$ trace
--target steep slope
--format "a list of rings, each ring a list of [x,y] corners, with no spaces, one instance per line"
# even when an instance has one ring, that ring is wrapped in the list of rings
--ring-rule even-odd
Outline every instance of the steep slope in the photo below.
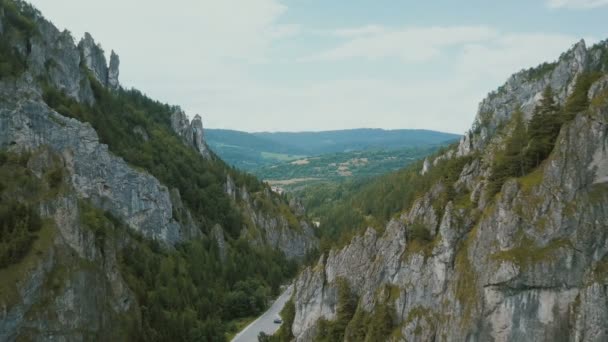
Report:
[[[201,117],[190,121],[179,107],[161,104],[134,90],[124,90],[119,83],[119,58],[113,51],[108,65],[101,48],[88,33],[77,46],[68,31],[60,32],[36,10],[22,1],[0,0],[0,176],[0,214],[3,218],[0,242],[0,340],[176,340],[224,340],[233,319],[254,315],[263,310],[270,295],[278,293],[279,286],[296,272],[297,262],[316,249],[317,241],[303,213],[294,214],[285,199],[277,196],[253,177],[230,168],[214,155],[206,146]]]
[[[426,190],[413,199],[404,201],[400,216],[394,218],[380,231],[371,228],[339,250],[332,250],[321,258],[316,266],[304,270],[295,283],[294,314],[290,317],[291,331],[298,341],[377,341],[381,340],[404,341],[605,341],[608,337],[608,258],[608,75],[608,43],[604,42],[587,49],[581,41],[553,63],[517,73],[481,103],[472,129],[455,147],[426,161],[418,176],[407,178],[414,184],[424,184]],[[536,146],[543,146],[549,155],[537,154]],[[545,130],[541,135],[536,131],[539,126]]]

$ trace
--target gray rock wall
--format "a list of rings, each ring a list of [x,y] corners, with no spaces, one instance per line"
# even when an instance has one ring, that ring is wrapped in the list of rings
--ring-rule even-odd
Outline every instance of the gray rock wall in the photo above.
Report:
[[[204,139],[204,131],[201,117],[197,114],[190,123],[190,121],[183,110],[178,107],[176,107],[171,117],[171,124],[172,128],[177,135],[181,137],[185,144],[193,148],[200,153],[203,158],[207,159],[211,159],[211,153]]]
[[[32,150],[42,146],[48,146],[63,156],[71,176],[71,184],[81,197],[89,199],[99,207],[109,211],[129,224],[132,228],[145,236],[169,244],[173,244],[193,236],[196,232],[184,230],[172,216],[172,205],[167,188],[150,175],[130,168],[121,158],[113,156],[106,145],[100,143],[96,133],[89,124],[84,124],[74,119],[64,117],[52,110],[43,103],[21,92],[14,93],[10,91],[1,94],[16,101],[4,101],[0,109],[0,147],[8,148]]]
[[[604,100],[596,99],[588,110],[563,127],[552,155],[536,171],[520,180],[507,181],[496,198],[484,198],[489,161],[493,160],[493,147],[502,144],[504,136],[493,134],[490,128],[474,134],[479,144],[469,146],[463,154],[476,153],[476,158],[464,167],[456,186],[467,189],[472,200],[468,207],[449,202],[438,216],[433,206],[445,185],[438,183],[398,219],[390,222],[382,235],[371,229],[340,250],[333,250],[315,266],[305,269],[295,282],[295,319],[291,329],[298,341],[313,341],[319,318],[334,319],[336,314],[336,279],[345,279],[358,298],[360,310],[372,311],[380,301],[377,293],[387,284],[395,289],[390,303],[395,313],[393,341],[605,341],[608,335],[608,300],[608,103],[605,98],[608,87],[603,77],[591,87],[590,96],[604,95]],[[504,94],[483,101],[482,109],[497,108],[491,120],[505,120],[513,105],[508,99],[524,104],[552,81],[563,101],[577,73],[595,63],[585,56],[584,44],[579,43],[561,58],[552,75],[532,83],[518,84],[521,73],[512,77]],[[434,241],[423,246],[407,238],[407,227],[415,222],[422,223],[434,234]]]

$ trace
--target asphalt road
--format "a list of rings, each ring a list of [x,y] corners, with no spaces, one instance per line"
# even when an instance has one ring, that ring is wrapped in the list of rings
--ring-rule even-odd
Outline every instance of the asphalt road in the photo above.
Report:
[[[269,335],[274,334],[279,328],[281,324],[277,324],[273,322],[279,315],[286,302],[290,299],[292,291],[292,286],[289,286],[275,301],[271,307],[268,310],[240,332],[233,338],[232,342],[257,342],[258,334],[262,331]]]

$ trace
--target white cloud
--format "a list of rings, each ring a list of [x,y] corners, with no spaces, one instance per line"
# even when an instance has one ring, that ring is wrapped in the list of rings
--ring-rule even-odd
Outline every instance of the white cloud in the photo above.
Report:
[[[483,26],[426,27],[417,27],[394,30],[385,29],[377,26],[368,26],[360,28],[344,29],[336,31],[337,36],[348,37],[347,41],[334,48],[304,58],[305,61],[335,61],[352,58],[378,59],[388,57],[396,57],[409,62],[427,61],[440,54],[441,49],[461,44],[482,41],[495,37],[497,33],[494,29]]]
[[[87,30],[109,51],[112,47],[121,57],[121,83],[139,88],[155,99],[183,106],[190,115],[201,113],[205,126],[249,130],[311,130],[362,127],[407,128],[428,128],[463,133],[472,122],[478,103],[488,92],[504,82],[510,73],[557,57],[578,39],[565,35],[527,33],[513,34],[485,26],[458,26],[390,28],[380,25],[318,30],[283,20],[288,9],[278,0],[173,0],[169,6],[166,1],[149,0],[144,7],[139,1],[115,0],[32,0],[45,15],[56,23],[69,26],[78,38]],[[437,62],[420,65],[420,74],[390,77],[373,71],[357,74],[357,63],[362,62],[368,69],[383,69],[385,58],[395,58],[397,68],[419,68],[408,64],[426,61]],[[353,74],[334,73],[332,69],[343,60],[349,60]],[[427,78],[425,72],[435,70],[441,62],[442,74]],[[297,64],[297,56],[306,56],[317,63]],[[309,72],[314,75],[296,76]]]
[[[122,82],[131,85],[152,74],[161,74],[154,68],[171,68],[171,73],[184,76],[203,77],[236,61],[247,63],[265,58],[268,48],[274,39],[292,35],[297,31],[297,27],[277,25],[277,21],[288,9],[278,0],[223,0],[219,1],[175,0],[169,2],[162,0],[148,0],[144,5],[138,1],[112,0],[101,1],[93,0],[31,0],[49,19],[61,26],[68,25],[78,41],[86,30],[108,50],[113,48],[120,55],[123,66],[121,76]],[[140,86],[147,86],[138,82]]]
[[[459,133],[468,129],[476,113],[477,105],[488,93],[506,81],[507,77],[521,69],[535,66],[543,62],[555,60],[578,40],[576,36],[541,33],[507,33],[492,31],[494,36],[467,43],[453,44],[449,55],[451,59],[445,75],[431,79],[418,78],[391,80],[379,78],[360,79],[356,78],[325,81],[298,87],[260,87],[241,85],[230,97],[234,106],[222,118],[222,122],[210,122],[211,126],[240,127],[250,130],[268,130],[290,127],[300,130],[316,130],[322,122],[322,129],[334,129],[359,127],[408,128],[430,128]],[[258,119],[246,122],[241,120],[243,111]],[[324,61],[331,66],[335,61]],[[219,106],[213,110],[222,110]]]
[[[555,60],[581,38],[569,35],[538,33],[502,33],[495,39],[482,43],[464,45],[455,64],[461,73],[467,75],[476,75],[479,80],[488,79],[501,83],[505,81],[508,76],[524,68],[533,67],[543,62],[550,62]]]
[[[590,9],[604,6],[608,6],[608,0],[547,0],[547,6],[551,8],[562,8],[583,9]]]
[[[301,33],[302,30],[300,25],[294,24],[291,24],[287,25],[278,25],[271,29],[271,37],[275,39],[282,39],[295,36]]]

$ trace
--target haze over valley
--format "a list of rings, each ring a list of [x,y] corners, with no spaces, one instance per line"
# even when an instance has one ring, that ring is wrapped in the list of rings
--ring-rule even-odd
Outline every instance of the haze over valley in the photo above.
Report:
[[[608,39],[605,23],[607,0],[554,0],[495,2],[343,2],[278,0],[142,2],[119,0],[0,0],[0,341],[225,341],[244,342],[551,341],[608,342]]]

